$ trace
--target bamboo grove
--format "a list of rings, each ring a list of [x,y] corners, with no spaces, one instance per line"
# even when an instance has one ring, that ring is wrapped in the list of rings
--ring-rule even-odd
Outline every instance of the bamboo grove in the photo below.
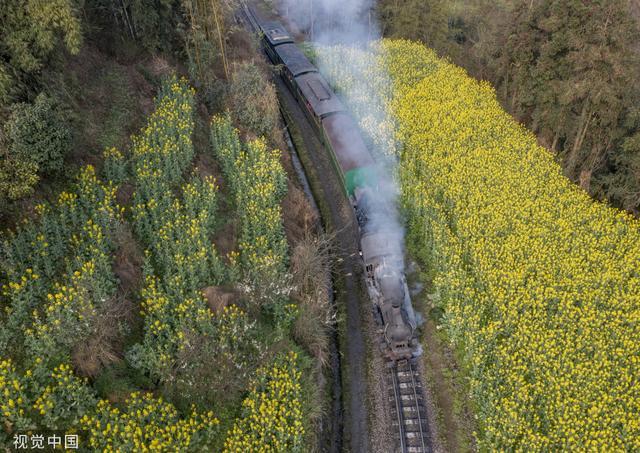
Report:
[[[640,449],[640,397],[636,372],[640,369],[640,283],[639,222],[627,214],[595,201],[564,177],[552,154],[537,144],[534,136],[502,110],[490,85],[475,80],[422,45],[406,41],[382,41],[366,51],[338,47],[319,49],[320,58],[332,82],[341,89],[372,143],[381,154],[398,155],[397,174],[408,225],[408,247],[427,266],[435,304],[444,312],[441,321],[468,374],[469,392],[477,415],[477,440],[480,450],[549,451],[553,450],[632,451]],[[386,114],[376,117],[371,115],[370,99],[384,106]],[[380,141],[380,130],[391,130],[393,134]]]

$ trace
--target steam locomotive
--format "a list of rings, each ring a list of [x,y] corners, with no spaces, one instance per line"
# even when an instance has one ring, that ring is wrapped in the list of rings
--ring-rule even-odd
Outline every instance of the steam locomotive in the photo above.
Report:
[[[354,210],[359,229],[359,244],[367,290],[374,307],[376,318],[383,327],[385,355],[392,360],[410,359],[418,351],[414,336],[416,322],[403,269],[403,253],[391,239],[395,233],[372,219],[373,209],[381,198],[378,194],[379,178],[378,168],[361,135],[357,126],[342,103],[316,68],[301,51],[280,22],[262,20],[250,6],[242,5],[248,23],[260,37],[262,46],[273,64],[281,66],[284,81],[317,131],[331,158],[332,163],[342,182],[342,187]]]

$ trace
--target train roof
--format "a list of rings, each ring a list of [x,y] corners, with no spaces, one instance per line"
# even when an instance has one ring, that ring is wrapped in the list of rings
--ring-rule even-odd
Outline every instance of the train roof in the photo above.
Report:
[[[316,115],[321,118],[330,114],[344,111],[345,109],[342,103],[333,92],[324,78],[317,72],[311,72],[298,75],[295,79],[303,95],[310,104]]]
[[[325,132],[342,170],[344,174],[355,168],[366,167],[375,165],[375,162],[368,149],[359,131],[359,127],[347,113],[343,112],[338,112],[323,119],[322,121]]]
[[[275,47],[275,51],[279,56],[283,63],[283,64],[287,66],[294,77],[309,72],[318,72],[317,68],[313,65],[299,48],[296,44],[286,43]]]
[[[295,41],[293,39],[281,23],[276,21],[260,21],[260,26],[264,35],[271,45],[275,47],[276,46],[287,43],[292,43]]]

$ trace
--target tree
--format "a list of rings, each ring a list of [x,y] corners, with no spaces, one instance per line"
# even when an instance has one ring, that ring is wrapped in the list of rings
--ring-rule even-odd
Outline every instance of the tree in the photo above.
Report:
[[[26,77],[40,70],[47,58],[61,40],[70,52],[75,53],[79,51],[82,40],[81,26],[77,14],[75,0],[4,0],[2,7],[2,25],[0,29],[0,104],[6,104],[15,99],[24,91]]]
[[[229,89],[228,101],[232,111],[238,121],[243,128],[259,136],[267,136],[273,131],[277,124],[278,118],[278,103],[273,85],[264,75],[256,64],[252,62],[235,64],[232,75],[232,79]]]
[[[40,172],[47,174],[60,171],[63,165],[64,157],[70,147],[71,139],[71,132],[66,120],[65,116],[53,99],[42,92],[36,98],[33,104],[22,103],[14,104],[9,118],[5,126],[5,133],[9,141],[9,149],[11,156],[18,160],[35,164]]]
[[[183,33],[184,47],[188,61],[190,74],[208,107],[214,110],[220,109],[225,96],[225,92],[230,75],[229,53],[230,49],[227,42],[233,31],[235,22],[234,14],[239,6],[238,0],[181,0],[185,24],[185,28]]]
[[[191,63],[195,65],[200,80],[206,80],[206,75],[199,73],[211,68],[211,56],[220,57],[225,78],[229,79],[229,71],[226,46],[227,30],[231,28],[234,13],[239,6],[238,0],[183,0],[183,9],[190,28],[186,38],[186,48]]]
[[[640,215],[640,109],[636,108],[630,111],[625,118],[625,125],[630,132],[622,141],[622,145],[611,153],[611,171],[602,176],[602,183],[609,197],[619,206],[630,211],[636,215]]]
[[[422,41],[439,51],[444,51],[448,46],[448,14],[446,2],[442,0],[407,0],[403,1],[395,0],[385,0],[380,2],[378,11],[383,27],[384,36],[398,37]]]
[[[9,155],[7,148],[0,150],[0,208],[3,208],[7,201],[21,198],[30,194],[38,180],[37,169],[37,165],[31,161],[25,160]]]
[[[518,118],[528,123],[546,146],[558,151],[563,158],[567,175],[580,183],[585,190],[591,190],[593,182],[592,177],[606,171],[612,151],[620,145],[626,131],[623,125],[625,112],[630,108],[632,100],[628,93],[633,90],[637,67],[637,58],[628,42],[637,32],[637,26],[629,16],[627,3],[622,0],[600,0],[587,3],[580,1],[541,0],[516,2],[507,28],[505,44],[498,52],[497,82],[509,108]]]
[[[110,52],[117,52],[123,50],[119,46],[122,42],[134,41],[142,46],[147,52],[170,52],[178,50],[179,36],[177,30],[183,28],[180,6],[180,0],[84,0],[83,12],[89,24],[89,33],[94,32],[93,39]]]

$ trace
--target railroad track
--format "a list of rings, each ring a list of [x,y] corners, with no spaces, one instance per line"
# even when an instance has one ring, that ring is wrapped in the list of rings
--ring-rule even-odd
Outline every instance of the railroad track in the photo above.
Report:
[[[427,419],[427,412],[424,400],[424,394],[419,375],[412,360],[401,360],[390,366],[389,391],[389,399],[392,409],[395,413],[395,420],[393,424],[396,429],[396,439],[398,443],[398,452],[405,453],[423,453],[432,452],[432,448]]]

